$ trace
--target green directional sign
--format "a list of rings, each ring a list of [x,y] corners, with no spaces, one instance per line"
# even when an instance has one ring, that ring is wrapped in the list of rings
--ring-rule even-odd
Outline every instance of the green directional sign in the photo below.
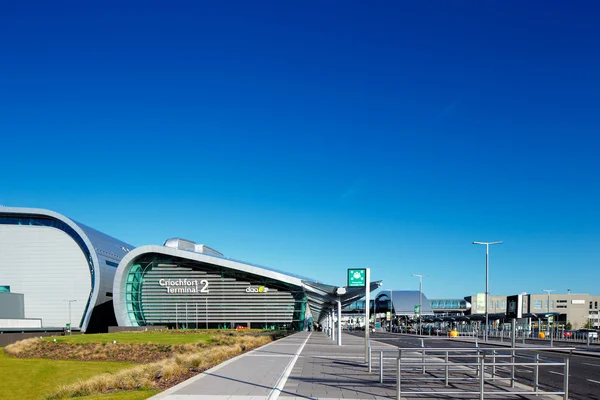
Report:
[[[414,308],[414,314],[417,316],[421,315],[420,314],[420,307],[419,305],[415,305]]]
[[[366,287],[366,268],[361,268],[359,269],[348,269],[348,282],[347,287]]]
[[[548,321],[549,323],[553,323],[554,317],[553,315],[549,315],[548,317]]]

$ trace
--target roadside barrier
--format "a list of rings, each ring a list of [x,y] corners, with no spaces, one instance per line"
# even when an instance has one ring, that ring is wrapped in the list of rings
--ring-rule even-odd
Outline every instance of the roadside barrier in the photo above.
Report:
[[[548,351],[548,347],[524,348],[486,348],[482,347],[466,348],[423,348],[373,349],[369,345],[369,372],[371,372],[372,362],[371,352],[378,354],[379,382],[383,384],[385,359],[395,358],[397,393],[397,397],[421,394],[478,395],[481,400],[486,395],[518,396],[535,394],[561,395],[564,400],[568,400],[570,352],[561,362],[542,357],[539,352]],[[553,388],[540,384],[539,377],[540,368],[562,367],[563,380],[562,388]],[[445,391],[438,386],[436,390],[424,391],[422,387],[412,391],[410,387],[424,381],[443,382],[444,387],[448,387],[451,381],[465,383],[464,390],[451,390]],[[531,368],[531,378],[515,378],[515,367]],[[532,390],[525,390],[521,387],[515,391],[516,382],[530,386]],[[473,375],[465,376],[465,371],[472,371]],[[575,348],[561,348],[571,351]]]

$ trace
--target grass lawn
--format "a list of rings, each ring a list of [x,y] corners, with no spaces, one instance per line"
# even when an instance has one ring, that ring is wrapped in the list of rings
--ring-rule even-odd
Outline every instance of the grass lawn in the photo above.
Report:
[[[116,340],[119,343],[143,343],[166,344],[180,344],[195,343],[199,342],[208,343],[219,334],[213,333],[184,334],[172,333],[148,332],[121,332],[117,333],[89,334],[84,334],[69,336],[59,336],[55,337],[57,342],[79,343],[111,343]],[[42,340],[51,341],[55,338],[50,337],[46,337]]]
[[[79,397],[75,400],[143,400],[148,398],[160,392],[157,391],[148,390],[139,390],[135,391],[129,391],[116,393]]]
[[[98,374],[106,372],[114,372],[134,364],[129,363],[117,362],[63,361],[39,359],[23,359],[10,357],[4,354],[4,349],[0,349],[0,375],[2,379],[2,398],[11,399],[43,399],[44,395],[52,391],[61,385],[75,382],[79,379],[86,379]],[[90,399],[99,400],[109,399],[114,400],[135,400],[150,397],[153,393],[148,391],[143,398],[144,393],[138,392],[119,393],[122,397],[112,397],[102,396],[97,398],[89,396]],[[124,397],[125,393],[132,397]]]

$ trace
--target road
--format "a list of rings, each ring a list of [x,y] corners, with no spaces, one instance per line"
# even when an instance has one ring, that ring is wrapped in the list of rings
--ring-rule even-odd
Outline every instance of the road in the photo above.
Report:
[[[600,357],[572,354],[570,362],[569,385],[569,398],[576,400],[600,400]],[[416,348],[421,347],[420,336],[383,332],[370,333],[371,339],[403,348]],[[563,390],[563,366],[539,368],[539,380],[541,384]],[[459,348],[474,347],[474,343],[441,337],[433,337],[423,336],[425,347],[438,347]],[[563,362],[566,354],[557,352],[540,352],[540,357],[551,360]],[[523,379],[532,380],[533,367],[517,367],[516,376]],[[355,336],[364,337],[364,332],[349,332]]]

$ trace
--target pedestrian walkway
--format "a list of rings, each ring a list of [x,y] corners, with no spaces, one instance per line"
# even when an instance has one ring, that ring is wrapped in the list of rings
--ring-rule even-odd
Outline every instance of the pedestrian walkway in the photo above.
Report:
[[[383,384],[379,384],[379,376],[376,370],[369,374],[365,360],[364,338],[342,334],[343,346],[338,346],[322,332],[300,332],[239,356],[194,377],[152,398],[156,400],[243,400],[266,399],[272,400],[313,399],[396,399],[395,366],[390,358],[387,374]],[[437,396],[412,394],[402,399],[454,399],[479,398],[474,396],[455,395],[451,396],[441,395]],[[411,391],[420,388],[431,390],[431,383],[425,381],[411,386]],[[382,343],[372,342],[373,349],[394,349],[396,347]],[[550,398],[543,396],[522,397],[540,400]],[[465,387],[465,383],[451,385],[456,389],[457,385]]]

